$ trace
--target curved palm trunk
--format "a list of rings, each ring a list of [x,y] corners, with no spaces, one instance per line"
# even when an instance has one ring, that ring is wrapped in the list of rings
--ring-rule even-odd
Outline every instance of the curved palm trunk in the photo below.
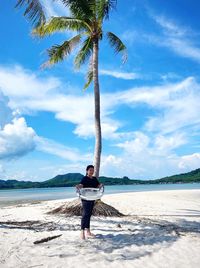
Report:
[[[95,114],[95,138],[96,136],[95,142],[94,161],[95,171],[94,176],[99,177],[100,163],[101,159],[102,141],[101,130],[100,111],[100,96],[99,87],[98,68],[98,51],[99,49],[98,44],[98,40],[94,40],[93,47],[93,72],[94,90],[94,94]]]

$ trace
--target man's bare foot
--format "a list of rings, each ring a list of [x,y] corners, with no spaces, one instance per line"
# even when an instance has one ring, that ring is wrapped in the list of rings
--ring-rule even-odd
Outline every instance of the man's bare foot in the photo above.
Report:
[[[86,230],[85,234],[86,232],[86,237],[94,238],[96,236],[94,234],[89,231],[91,230]]]
[[[81,231],[81,235],[80,236],[82,240],[85,240],[85,235],[84,231]]]

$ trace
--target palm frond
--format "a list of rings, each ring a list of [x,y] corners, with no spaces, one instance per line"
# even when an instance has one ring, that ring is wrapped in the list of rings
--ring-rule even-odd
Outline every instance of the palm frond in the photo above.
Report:
[[[74,63],[76,68],[79,69],[82,64],[84,64],[91,55],[92,53],[93,44],[92,42],[92,38],[89,36],[84,42],[82,47],[75,58]]]
[[[70,10],[71,14],[75,17],[78,17],[86,20],[92,18],[93,14],[93,13],[90,7],[91,3],[97,1],[95,0],[61,0],[65,6],[67,6]]]
[[[73,49],[77,46],[81,39],[81,35],[79,34],[68,40],[64,42],[60,45],[55,45],[51,48],[47,50],[49,58],[49,60],[42,66],[45,67],[46,67],[54,64],[60,61],[61,61],[72,52]]]
[[[118,37],[114,34],[111,32],[107,32],[107,37],[111,46],[113,47],[116,53],[122,52],[121,53],[123,54],[122,61],[123,59],[123,63],[127,61],[127,49],[123,42],[121,41],[119,37]]]
[[[98,19],[102,21],[103,21],[104,18],[107,19],[109,18],[109,14],[111,10],[116,8],[117,2],[117,0],[100,0],[95,2],[97,2],[97,11]]]
[[[37,26],[41,24],[46,22],[46,20],[44,10],[40,0],[17,0],[17,2],[15,6],[15,8],[25,7],[24,16],[28,17],[28,18],[31,22]]]
[[[42,24],[34,29],[32,33],[35,35],[42,37],[47,36],[45,35],[50,35],[58,31],[72,30],[77,32],[81,32],[82,30],[91,31],[93,31],[92,30],[88,24],[84,21],[80,19],[69,17],[53,17],[48,23],[44,24]]]
[[[86,82],[83,89],[86,90],[90,85],[93,80],[93,71],[92,58],[90,61],[88,70],[86,78]]]

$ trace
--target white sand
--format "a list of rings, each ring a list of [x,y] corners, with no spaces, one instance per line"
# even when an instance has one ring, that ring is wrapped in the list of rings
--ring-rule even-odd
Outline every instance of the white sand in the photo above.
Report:
[[[63,216],[51,216],[44,213],[62,204],[67,200],[47,201],[36,204],[27,204],[20,206],[14,206],[0,209],[0,221],[6,221],[10,220],[15,221],[38,220],[45,222],[51,222],[47,226],[57,228],[51,231],[43,230],[10,229],[0,223],[0,268],[20,268],[43,267],[55,268],[104,267],[124,267],[153,268],[157,267],[162,268],[200,268],[200,190],[177,190],[175,191],[143,192],[108,195],[104,196],[102,200],[118,209],[123,213],[128,214],[128,216],[123,218],[113,218],[93,217],[91,221],[91,226],[97,237],[83,241],[79,240],[80,217],[73,217],[67,218]],[[33,241],[59,234],[63,235],[60,237],[45,243],[34,245]]]

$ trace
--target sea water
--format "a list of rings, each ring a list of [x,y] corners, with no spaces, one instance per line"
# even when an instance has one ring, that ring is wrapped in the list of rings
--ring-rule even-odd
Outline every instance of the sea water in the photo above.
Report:
[[[0,190],[0,206],[4,206],[8,205],[40,201],[61,199],[72,198],[76,197],[76,191],[75,187],[55,187],[51,188],[38,188],[22,189],[4,190]],[[200,189],[200,183],[191,183],[189,184],[159,184],[137,185],[119,185],[105,186],[105,194],[111,194],[129,192],[157,191],[168,190],[175,190]]]

